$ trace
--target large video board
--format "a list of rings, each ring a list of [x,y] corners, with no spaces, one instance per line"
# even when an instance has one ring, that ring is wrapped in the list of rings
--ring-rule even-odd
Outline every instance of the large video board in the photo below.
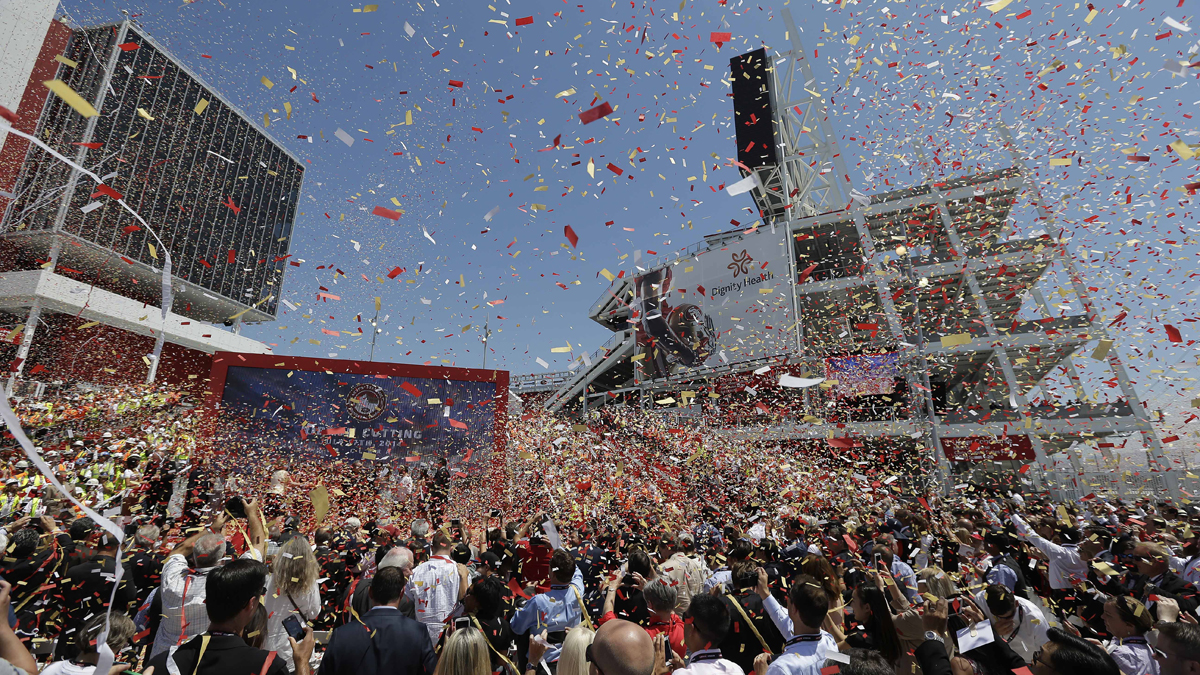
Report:
[[[452,470],[470,474],[488,470],[493,452],[504,450],[509,372],[497,370],[442,368],[399,364],[225,353],[215,353],[208,403],[217,420],[215,439],[218,450],[236,452],[242,443],[252,450],[271,449],[295,457],[317,461],[358,460],[424,466],[446,457]]]

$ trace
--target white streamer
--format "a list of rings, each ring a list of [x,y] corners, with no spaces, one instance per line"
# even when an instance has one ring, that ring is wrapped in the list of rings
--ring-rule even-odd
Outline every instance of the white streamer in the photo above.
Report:
[[[122,556],[123,532],[117,525],[76,499],[57,479],[50,468],[38,454],[21,427],[19,420],[8,403],[7,395],[0,393],[0,414],[9,430],[19,443],[27,457],[49,482],[92,519],[97,524],[116,538],[118,545],[116,554],[114,584],[107,608],[105,625],[95,644],[100,655],[95,672],[107,673],[115,661],[115,656],[106,641],[111,628],[111,610],[123,575]],[[150,383],[156,372],[164,342],[167,316],[172,303],[171,277],[172,261],[168,248],[144,219],[122,199],[115,200],[140,223],[154,238],[163,252],[165,260],[162,272],[162,321],[153,354],[153,362],[146,381]],[[6,123],[0,123],[0,129],[30,141],[54,157],[89,177],[99,185],[104,184],[104,179],[62,155],[36,137],[14,128]]]
[[[107,673],[114,662],[115,656],[107,644],[107,638],[110,627],[111,611],[123,573],[122,553],[123,532],[117,525],[76,499],[57,479],[48,464],[41,458],[21,427],[20,422],[10,406],[6,395],[0,392],[0,414],[9,430],[21,446],[26,456],[48,481],[97,524],[116,538],[118,542],[115,564],[115,578],[107,609],[105,627],[95,643],[101,656],[95,670],[99,673]]]
[[[172,261],[168,248],[144,219],[122,199],[116,201],[128,212],[153,236],[164,253],[165,261],[162,273],[161,291],[162,295],[162,321],[153,353],[153,362],[146,382],[151,383],[156,372],[164,342],[167,317],[172,303],[173,296],[171,287]],[[16,129],[6,123],[0,125],[0,129],[16,135],[30,141],[56,158],[91,178],[100,186],[104,183],[102,178],[62,155],[36,137]]]

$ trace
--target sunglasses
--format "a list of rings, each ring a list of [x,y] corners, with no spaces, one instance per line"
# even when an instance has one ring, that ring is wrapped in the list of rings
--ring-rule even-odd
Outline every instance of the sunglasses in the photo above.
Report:
[[[1058,672],[1053,666],[1042,659],[1044,651],[1043,649],[1039,648],[1032,656],[1030,665],[1036,664],[1047,668],[1054,672]]]
[[[591,664],[595,667],[597,672],[604,673],[594,659],[593,652],[593,645],[589,644],[586,648],[585,653],[585,662]]]

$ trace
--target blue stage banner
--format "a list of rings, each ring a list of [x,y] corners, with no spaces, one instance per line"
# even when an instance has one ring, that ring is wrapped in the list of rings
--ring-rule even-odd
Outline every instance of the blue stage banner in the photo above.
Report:
[[[312,460],[361,460],[422,465],[444,457],[459,471],[483,470],[495,443],[498,389],[496,382],[307,370],[249,367],[230,364],[226,369],[219,409],[218,445],[236,453],[239,445],[247,444],[247,449],[278,451]]]

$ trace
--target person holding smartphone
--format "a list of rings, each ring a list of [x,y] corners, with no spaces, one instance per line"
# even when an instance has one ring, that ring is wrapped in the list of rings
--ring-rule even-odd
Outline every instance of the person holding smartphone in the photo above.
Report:
[[[286,665],[290,666],[292,651],[288,638],[294,631],[285,631],[284,620],[293,619],[302,627],[310,625],[320,612],[321,606],[319,587],[316,580],[319,572],[319,566],[307,540],[302,537],[294,537],[283,545],[273,560],[264,603],[268,612],[266,650],[277,652]]]

